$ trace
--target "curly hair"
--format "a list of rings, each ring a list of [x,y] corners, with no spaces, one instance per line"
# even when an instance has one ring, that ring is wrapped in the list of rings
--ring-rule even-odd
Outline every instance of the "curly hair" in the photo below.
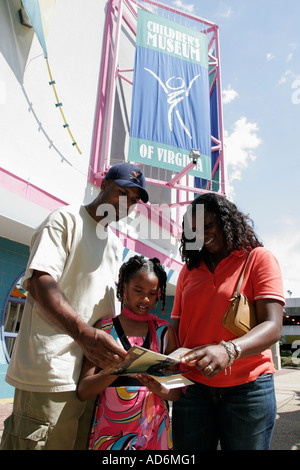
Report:
[[[224,243],[230,253],[236,249],[243,249],[248,252],[250,248],[264,245],[259,240],[253,229],[253,222],[248,216],[239,211],[235,204],[231,202],[222,195],[214,193],[206,193],[197,197],[191,204],[189,208],[194,213],[197,205],[202,204],[205,211],[216,215],[221,225],[224,239]],[[183,261],[186,263],[189,270],[199,266],[203,256],[204,246],[199,250],[190,250],[186,249],[187,239],[184,232],[184,219],[183,221],[183,230],[181,238],[180,253]]]
[[[123,300],[124,292],[124,283],[128,283],[131,278],[137,273],[141,270],[147,271],[149,273],[153,273],[157,276],[159,283],[159,289],[158,300],[162,300],[162,310],[164,313],[166,298],[166,291],[167,275],[158,258],[154,258],[148,259],[141,255],[135,255],[122,265],[119,271],[119,276],[117,286],[117,298],[121,301]]]

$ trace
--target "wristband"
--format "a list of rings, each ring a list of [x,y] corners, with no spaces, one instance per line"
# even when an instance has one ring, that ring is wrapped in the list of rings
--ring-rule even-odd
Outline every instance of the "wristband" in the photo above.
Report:
[[[242,351],[241,347],[236,343],[234,342],[236,341],[230,340],[228,341],[233,344],[235,351],[237,355],[235,359],[239,359],[240,356]]]
[[[231,366],[235,358],[234,359],[234,355],[231,349],[226,342],[222,340],[220,343],[225,349],[229,357],[229,361],[225,369],[225,375],[227,375],[227,367],[229,368],[229,372],[231,375]]]

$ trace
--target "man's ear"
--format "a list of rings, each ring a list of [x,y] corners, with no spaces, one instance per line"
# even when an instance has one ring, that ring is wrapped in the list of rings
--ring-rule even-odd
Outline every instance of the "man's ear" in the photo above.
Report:
[[[101,183],[101,187],[100,185],[101,190],[102,190],[104,191],[108,184],[109,180],[107,180],[103,179]]]

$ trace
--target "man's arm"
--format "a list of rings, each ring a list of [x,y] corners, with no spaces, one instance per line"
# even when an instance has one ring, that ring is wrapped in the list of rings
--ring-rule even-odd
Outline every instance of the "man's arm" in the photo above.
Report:
[[[80,317],[72,308],[57,283],[49,273],[38,271],[34,271],[29,283],[29,291],[34,300],[39,306],[45,318],[71,337],[78,343],[86,357],[100,368],[104,368],[115,365],[126,355],[126,351],[108,334],[87,324]]]

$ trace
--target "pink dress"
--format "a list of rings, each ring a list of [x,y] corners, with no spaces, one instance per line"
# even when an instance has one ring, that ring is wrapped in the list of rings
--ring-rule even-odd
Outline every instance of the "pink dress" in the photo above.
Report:
[[[99,395],[94,418],[89,445],[89,450],[168,450],[172,449],[171,427],[167,402],[151,392],[147,388],[140,385],[137,380],[127,377],[119,377],[112,385]],[[116,339],[124,341],[124,336],[120,338],[120,325],[118,321],[117,330],[114,324],[115,319],[105,319],[102,323],[102,328]],[[168,322],[155,328],[159,340],[160,352],[164,352],[166,347],[168,332]],[[126,340],[132,345],[137,344],[148,348],[147,339],[139,337],[130,337]]]

